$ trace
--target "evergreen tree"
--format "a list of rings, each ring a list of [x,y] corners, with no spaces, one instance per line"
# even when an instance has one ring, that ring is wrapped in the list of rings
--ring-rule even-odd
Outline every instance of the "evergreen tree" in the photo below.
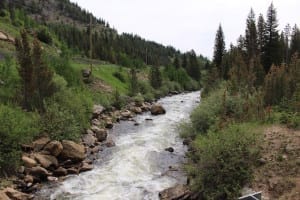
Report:
[[[162,85],[162,76],[158,66],[152,66],[150,72],[150,76],[149,78],[151,86],[155,89],[157,89],[161,87]]]
[[[33,43],[33,48],[31,48],[29,43],[27,34],[25,30],[21,30],[21,39],[17,38],[15,44],[17,52],[17,58],[20,65],[18,70],[20,76],[22,80],[22,85],[23,107],[28,110],[37,109],[40,111],[43,111],[43,103],[45,98],[51,96],[54,92],[54,85],[52,81],[53,74],[46,64],[42,59],[42,50],[39,42],[36,37]]]
[[[281,63],[285,63],[285,60],[286,48],[288,48],[286,42],[285,36],[283,31],[282,31],[279,37],[279,51],[280,55],[279,53],[280,58],[279,58]]]
[[[291,37],[290,52],[290,56],[293,56],[296,52],[300,53],[300,31],[296,24],[295,25],[293,28]]]
[[[251,9],[247,19],[246,26],[245,40],[245,44],[247,56],[247,60],[249,63],[249,60],[258,54],[258,48],[257,33],[255,17],[254,11]]]
[[[131,68],[130,73],[130,95],[134,96],[135,95],[138,93],[138,82],[137,73],[135,68]]]
[[[225,53],[225,44],[223,31],[221,25],[222,24],[220,24],[216,34],[215,41],[214,50],[213,59],[213,63],[215,64],[219,71],[220,74],[222,70],[221,69],[222,60]]]
[[[33,107],[31,107],[32,102],[32,98],[34,95],[35,88],[34,87],[34,79],[33,75],[34,71],[30,54],[31,50],[29,43],[27,34],[25,30],[21,30],[21,39],[17,38],[15,43],[17,54],[17,58],[20,65],[18,69],[18,71],[22,81],[22,89],[23,103],[23,107],[28,110],[29,110]]]
[[[188,64],[187,57],[186,53],[184,53],[182,57],[182,67],[185,69],[187,69]]]
[[[284,39],[285,41],[284,52],[285,50],[284,55],[284,59],[285,63],[289,64],[287,63],[289,63],[290,51],[289,46],[290,48],[290,40],[291,32],[291,28],[289,24],[287,24],[284,29]]]
[[[34,106],[40,110],[43,110],[44,105],[44,99],[51,96],[54,92],[54,84],[52,81],[53,77],[53,73],[42,59],[42,49],[40,43],[36,37],[33,42],[32,61],[33,66],[34,70],[34,84],[36,88],[35,94],[34,98],[35,96]]]
[[[181,66],[180,61],[178,56],[176,54],[173,64],[176,69],[179,69]]]
[[[281,61],[280,54],[280,47],[279,36],[277,28],[278,27],[276,10],[275,9],[272,3],[268,9],[267,17],[266,30],[266,34],[265,39],[266,39],[264,55],[263,56],[263,63],[266,73],[268,72],[272,64],[279,65]]]
[[[266,32],[266,24],[262,14],[260,14],[258,20],[257,27],[258,35],[257,33],[258,43],[258,48],[261,54],[265,53],[264,52],[265,42],[266,44],[265,40]]]
[[[200,70],[199,65],[197,59],[196,53],[195,53],[193,49],[188,55],[189,55],[189,61],[188,65],[187,72],[189,75],[190,76],[195,80],[199,81],[200,79]]]

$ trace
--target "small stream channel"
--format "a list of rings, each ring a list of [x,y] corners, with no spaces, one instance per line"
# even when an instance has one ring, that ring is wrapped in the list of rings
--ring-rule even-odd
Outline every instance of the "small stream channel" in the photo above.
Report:
[[[112,148],[108,148],[99,153],[97,161],[93,170],[74,176],[70,176],[64,181],[53,186],[46,186],[37,195],[36,199],[74,200],[155,200],[159,199],[158,194],[161,191],[177,184],[186,182],[186,178],[180,169],[181,164],[184,162],[184,156],[186,151],[178,132],[178,126],[182,120],[188,120],[190,113],[200,100],[200,92],[192,92],[163,98],[159,101],[167,111],[166,115],[153,116],[149,113],[138,115],[135,119],[139,126],[134,126],[134,122],[123,121],[114,127],[110,134],[117,145]],[[175,151],[171,153],[164,150],[169,147],[173,147]],[[170,170],[169,166],[172,166]]]

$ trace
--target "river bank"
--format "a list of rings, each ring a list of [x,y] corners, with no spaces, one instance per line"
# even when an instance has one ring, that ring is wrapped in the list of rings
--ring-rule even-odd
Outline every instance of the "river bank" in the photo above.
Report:
[[[140,105],[140,109],[138,109],[131,104],[126,110],[120,111],[114,111],[115,115],[111,115],[106,113],[99,118],[104,119],[110,123],[106,123],[105,122],[107,128],[111,128],[107,132],[107,140],[101,143],[100,146],[100,153],[96,152],[92,153],[91,148],[86,148],[86,152],[91,154],[87,158],[94,162],[95,166],[93,171],[98,169],[99,165],[103,165],[100,163],[105,163],[109,161],[109,159],[113,159],[113,156],[109,156],[115,153],[115,149],[119,149],[120,144],[118,138],[130,134],[132,130],[136,131],[145,128],[151,128],[155,120],[154,118],[160,117],[158,116],[152,116],[148,113],[138,112],[139,116],[136,117],[128,115],[130,111],[130,113],[136,113],[132,111],[148,111],[151,109],[151,105],[144,106]],[[175,153],[171,153],[163,150],[173,145],[166,145],[160,148],[164,152],[161,154],[153,153],[148,154],[149,158],[154,162],[158,161],[160,165],[161,174],[165,173],[170,176],[176,176],[176,173],[180,174],[178,169],[172,168],[172,162],[179,163],[184,155],[184,153],[177,157],[176,152],[181,150],[175,147]],[[51,187],[57,185],[64,184],[59,182],[65,178],[59,178],[60,181],[55,180]],[[163,107],[167,106],[167,114],[168,112],[172,113],[171,108],[168,108],[168,103],[163,103]],[[185,105],[185,100],[177,100],[177,104]],[[98,122],[94,118],[92,121],[92,127]],[[49,193],[42,197],[37,198],[39,199],[43,198],[46,199],[49,197]],[[121,123],[111,125],[110,121],[116,122],[118,121]],[[181,112],[179,117],[180,119],[184,116]],[[171,117],[169,120],[165,121],[165,123],[172,121]],[[163,98],[166,99],[173,98],[175,96]],[[177,175],[179,180],[183,175]],[[182,141],[175,143],[182,145]],[[91,134],[90,130],[85,136]],[[73,179],[72,175],[71,177],[66,178],[69,179]],[[135,150],[140,151],[141,147]],[[108,146],[113,148],[107,148],[107,144],[109,144]],[[171,155],[172,159],[167,159]],[[155,191],[157,196],[159,191]],[[94,127],[94,131],[98,129]],[[63,193],[62,195],[64,196],[67,194]],[[87,143],[87,140],[82,142]],[[176,116],[170,116],[173,118]],[[80,173],[79,176],[83,176]],[[193,104],[197,101],[195,100]],[[116,143],[116,146],[113,144]],[[94,148],[99,146],[95,146]],[[90,162],[86,164],[90,164]],[[75,175],[75,177],[79,175]]]

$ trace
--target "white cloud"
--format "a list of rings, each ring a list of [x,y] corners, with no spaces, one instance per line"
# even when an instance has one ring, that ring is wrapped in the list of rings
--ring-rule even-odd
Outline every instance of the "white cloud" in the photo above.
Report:
[[[183,51],[195,49],[197,53],[210,57],[212,56],[215,33],[220,22],[224,31],[227,46],[231,43],[235,43],[239,35],[244,33],[246,18],[252,6],[257,16],[260,12],[266,17],[267,7],[271,4],[271,0],[206,0],[130,0],[70,0],[76,2],[82,7],[90,11],[98,17],[102,18],[106,21],[120,32],[127,32],[137,34],[144,38],[158,42],[167,45],[171,45]],[[300,0],[273,0],[273,2],[278,12],[278,16],[281,30],[288,23],[292,24],[299,23],[300,15],[299,9],[300,5]]]

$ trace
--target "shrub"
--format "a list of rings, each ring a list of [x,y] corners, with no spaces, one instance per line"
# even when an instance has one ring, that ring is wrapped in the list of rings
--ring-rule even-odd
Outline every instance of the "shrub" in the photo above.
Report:
[[[259,155],[259,149],[257,143],[257,134],[252,130],[257,130],[256,124],[240,124],[238,125],[232,125],[225,129],[219,132],[209,131],[208,136],[199,135],[192,145],[195,152],[191,158],[195,162],[187,167],[188,173],[193,177],[191,183],[193,190],[200,192],[200,199],[237,199],[240,190],[252,177],[252,169]]]
[[[52,38],[50,32],[45,28],[40,28],[37,32],[37,37],[41,42],[51,45],[52,43]]]
[[[222,112],[221,110],[222,106],[222,102],[221,101],[224,90],[220,89],[219,89],[214,92],[213,92],[206,98],[202,100],[200,106],[199,106],[192,112],[191,117],[192,124],[194,129],[199,133],[205,134],[211,126],[213,126],[218,120],[219,116]]]
[[[89,126],[89,122],[92,106],[93,104],[92,97],[86,90],[82,89],[67,89],[57,93],[50,99],[46,103],[46,109],[45,113],[42,117],[43,130],[48,133],[51,138],[56,139],[70,139],[74,140],[78,139],[82,131]]]
[[[126,99],[124,96],[121,96],[118,90],[115,90],[113,98],[113,104],[112,104],[115,108],[120,109],[125,106],[126,102],[125,98]]]
[[[75,114],[69,109],[62,106],[55,102],[51,103],[49,103],[46,107],[46,111],[42,118],[42,122],[43,130],[49,135],[51,139],[58,140],[62,140],[66,139],[71,140],[78,140],[80,136],[81,131],[79,123],[76,120]]]
[[[79,71],[76,71],[71,65],[68,56],[67,56],[63,53],[61,57],[51,57],[51,60],[49,60],[50,65],[52,66],[57,74],[61,76],[67,81],[69,87],[70,86],[80,86],[82,85],[81,78],[80,80],[81,75]]]
[[[28,113],[24,112],[21,108],[4,105],[0,104],[0,172],[6,172],[11,173],[15,170],[19,163],[20,159],[21,152],[20,145],[30,141],[34,137],[39,133],[39,129],[38,122],[39,118],[37,113]]]
[[[125,83],[126,81],[126,80],[123,74],[122,73],[117,71],[118,72],[114,72],[113,75],[115,77],[121,81],[121,82]]]

